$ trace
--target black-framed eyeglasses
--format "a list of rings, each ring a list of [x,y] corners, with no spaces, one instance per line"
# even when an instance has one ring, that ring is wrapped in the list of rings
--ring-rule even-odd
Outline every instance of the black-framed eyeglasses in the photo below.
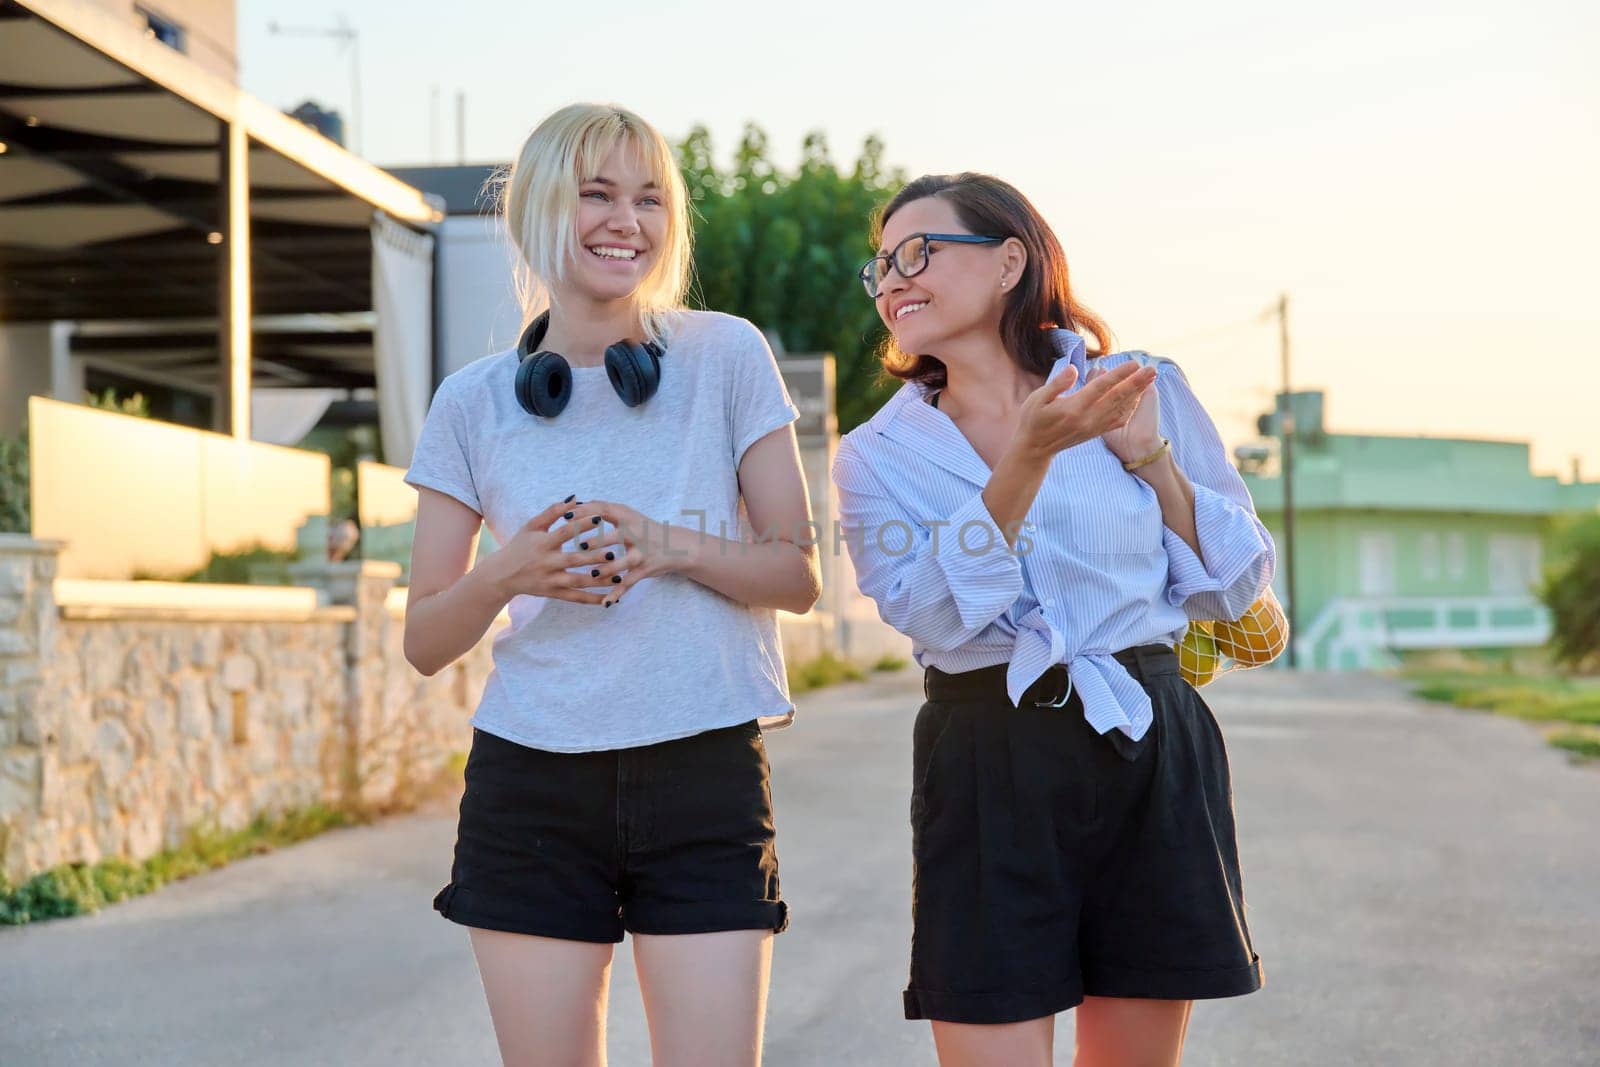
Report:
[[[1005,237],[963,234],[919,233],[910,235],[900,242],[886,255],[875,256],[864,263],[858,274],[870,298],[875,299],[880,295],[881,286],[891,267],[908,279],[922,272],[928,267],[929,243],[933,241],[966,244],[989,244],[1005,241]]]

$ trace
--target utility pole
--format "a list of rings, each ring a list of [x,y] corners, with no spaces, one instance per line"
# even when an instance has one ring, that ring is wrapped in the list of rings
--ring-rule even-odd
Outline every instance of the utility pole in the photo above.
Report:
[[[360,138],[363,125],[361,117],[359,56],[359,32],[345,22],[344,17],[340,15],[338,25],[332,28],[308,27],[286,27],[274,20],[269,22],[269,32],[274,35],[331,38],[349,47],[351,55],[351,148],[357,155],[361,154]]]
[[[464,91],[458,91],[456,97],[457,154],[457,165],[464,165],[466,156],[465,149],[466,141],[465,126],[466,108]]]
[[[439,155],[440,144],[439,140],[440,124],[440,86],[435,82],[431,87],[430,98],[430,147],[429,160],[430,164],[436,165],[440,162]]]
[[[1296,668],[1295,644],[1297,632],[1295,616],[1297,605],[1295,574],[1293,479],[1293,444],[1295,424],[1291,399],[1290,350],[1287,313],[1289,296],[1285,293],[1280,295],[1276,310],[1279,325],[1282,386],[1279,401],[1280,469],[1283,497],[1283,519],[1284,533],[1283,560],[1286,571],[1285,589],[1287,596],[1286,618],[1289,628],[1289,642],[1287,648],[1287,665],[1291,670]]]

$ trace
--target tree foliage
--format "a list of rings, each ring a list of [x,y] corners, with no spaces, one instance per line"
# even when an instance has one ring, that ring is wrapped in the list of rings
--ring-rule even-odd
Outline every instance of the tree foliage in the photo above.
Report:
[[[0,438],[0,533],[31,533],[31,513],[29,437],[25,418],[16,437]],[[102,394],[85,393],[87,406],[140,417],[150,417],[149,403],[142,394],[136,393],[130,397],[118,398],[114,389],[107,388]]]
[[[1558,562],[1548,568],[1540,595],[1553,616],[1553,650],[1558,661],[1577,669],[1600,667],[1600,515],[1590,514],[1574,521],[1558,537]]]
[[[741,316],[779,337],[788,353],[832,352],[837,360],[837,408],[841,432],[855,427],[878,408],[898,384],[880,373],[876,353],[884,330],[855,273],[871,252],[868,238],[871,215],[905,180],[903,173],[884,170],[882,141],[869,136],[852,170],[842,174],[832,161],[824,135],[817,131],[805,136],[800,164],[794,174],[781,173],[770,160],[767,134],[754,124],[746,125],[729,169],[716,166],[710,134],[697,125],[679,146],[679,161],[694,206],[696,290],[690,299],[698,306]]]
[[[29,442],[26,420],[15,438],[0,438],[0,532],[31,534],[31,514]]]
[[[152,418],[149,400],[139,391],[127,396],[119,396],[118,391],[112,387],[107,387],[100,395],[90,392],[85,394],[87,406],[116,413],[145,418]]]

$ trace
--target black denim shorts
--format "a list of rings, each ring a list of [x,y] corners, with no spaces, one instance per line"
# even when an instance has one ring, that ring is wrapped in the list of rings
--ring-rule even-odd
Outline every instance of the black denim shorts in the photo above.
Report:
[[[451,882],[433,900],[436,911],[465,926],[590,942],[620,942],[625,930],[645,934],[684,934],[745,929],[782,930],[787,924],[787,908],[780,898],[768,764],[760,727],[754,721],[648,746],[586,753],[556,753],[528,748],[476,729],[468,758]]]
[[[1246,924],[1226,752],[1218,724],[1199,694],[1178,675],[1176,656],[1164,646],[1142,646],[1117,655],[1151,697],[1155,721],[1137,743],[1115,729],[1102,737],[1088,723],[1076,693],[1060,707],[1041,706],[1063,691],[1047,675],[1014,707],[1006,694],[1004,665],[952,675],[930,668],[913,739],[914,930],[909,985],[903,997],[906,1017],[969,1023],[1014,1022],[1056,1014],[1093,996],[1187,1000],[1241,995],[1261,988],[1262,972]]]

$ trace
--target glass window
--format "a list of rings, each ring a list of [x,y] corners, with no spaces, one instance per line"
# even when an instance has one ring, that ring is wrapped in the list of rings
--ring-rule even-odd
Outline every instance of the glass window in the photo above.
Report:
[[[1441,537],[1437,532],[1425,532],[1420,535],[1419,548],[1420,575],[1423,580],[1429,582],[1436,582],[1440,579],[1442,571]]]
[[[172,20],[143,9],[138,9],[138,13],[145,21],[148,34],[177,51],[186,52],[186,31],[181,25]]]
[[[1452,581],[1461,581],[1466,577],[1467,565],[1467,549],[1465,533],[1454,532],[1447,535],[1445,544],[1446,554],[1446,577]]]

